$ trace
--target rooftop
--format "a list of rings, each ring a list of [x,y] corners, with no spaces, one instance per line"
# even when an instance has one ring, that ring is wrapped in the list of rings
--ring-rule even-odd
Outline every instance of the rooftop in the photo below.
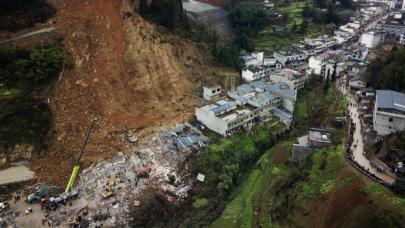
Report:
[[[366,67],[366,65],[358,64],[360,63],[355,63],[353,66],[353,68],[362,69]]]
[[[236,106],[236,102],[230,102],[225,104],[224,104],[220,106],[210,109],[210,111],[213,111],[214,113],[218,113],[231,108]]]
[[[319,58],[320,57],[324,58],[329,57],[329,54],[327,53],[321,53],[323,54],[319,54]]]
[[[375,89],[371,87],[366,87],[368,88],[363,88],[359,90],[361,93],[374,92],[375,92]]]
[[[264,96],[270,100],[274,98],[274,96],[270,94],[270,93],[266,91],[266,92],[259,93],[258,95],[260,95]]]
[[[267,85],[268,84],[266,84],[262,81],[253,81],[255,82],[251,82],[250,85],[255,88],[260,88],[258,89],[264,90]]]
[[[246,89],[248,92],[254,92],[254,90],[251,86],[244,84],[239,87]]]
[[[378,108],[387,109],[394,109],[405,112],[405,94],[389,90],[378,90],[376,91],[377,99],[377,106]]]
[[[206,88],[211,89],[215,89],[219,87],[222,87],[216,84],[211,83],[207,83],[203,86]]]

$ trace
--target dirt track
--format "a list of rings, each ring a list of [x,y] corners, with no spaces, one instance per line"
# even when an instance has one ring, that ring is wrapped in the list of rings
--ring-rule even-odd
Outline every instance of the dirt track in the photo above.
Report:
[[[68,51],[67,59],[73,59],[76,64],[75,69],[64,69],[50,97],[52,101],[50,105],[54,113],[53,119],[58,129],[58,133],[49,133],[53,139],[50,145],[48,154],[43,158],[37,158],[32,162],[38,181],[48,181],[54,184],[63,185],[67,183],[93,117],[98,117],[81,160],[81,166],[87,166],[91,163],[110,158],[120,151],[128,151],[127,147],[122,144],[122,131],[126,123],[134,131],[142,143],[149,140],[149,136],[162,127],[174,126],[178,122],[183,122],[192,118],[196,98],[189,93],[197,79],[202,80],[212,75],[212,71],[206,66],[194,44],[174,36],[163,28],[159,28],[163,33],[157,31],[155,27],[141,18],[134,12],[129,0],[119,1],[91,1],[67,0],[54,20],[55,26],[64,37],[64,44]],[[124,12],[131,12],[133,16],[123,20]],[[110,145],[113,141],[121,143],[113,149]]]
[[[34,172],[27,170],[29,169],[25,166],[15,166],[17,167],[13,167],[5,169],[0,171],[0,184],[2,184],[20,181],[33,179],[32,178],[34,177]]]

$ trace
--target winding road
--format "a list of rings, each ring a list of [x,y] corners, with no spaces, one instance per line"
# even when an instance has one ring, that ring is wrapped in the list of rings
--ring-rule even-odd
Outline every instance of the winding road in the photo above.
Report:
[[[388,175],[384,173],[378,172],[377,173],[377,168],[376,168],[371,165],[369,160],[363,154],[363,148],[361,128],[361,124],[359,119],[358,116],[359,113],[357,111],[358,107],[350,106],[349,105],[348,111],[353,114],[353,118],[354,123],[356,123],[356,129],[354,133],[354,142],[358,140],[357,148],[354,148],[354,143],[350,146],[352,150],[353,148],[353,152],[354,160],[358,162],[361,166],[365,167],[365,169],[369,169],[371,173],[373,173],[380,178],[385,181],[390,183],[394,183],[395,179]],[[346,88],[343,87],[343,94],[349,94],[347,95],[346,96],[347,100],[352,102],[352,104],[358,104],[358,102],[354,99],[354,95],[347,93]],[[358,115],[354,116],[356,113]]]

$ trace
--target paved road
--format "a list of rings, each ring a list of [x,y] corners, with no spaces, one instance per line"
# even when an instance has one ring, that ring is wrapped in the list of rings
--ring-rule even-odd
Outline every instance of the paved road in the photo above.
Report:
[[[360,120],[357,118],[359,113],[357,111],[358,107],[350,106],[349,107],[349,112],[353,114],[353,118],[355,124],[356,122],[356,130],[354,133],[354,142],[358,140],[357,148],[354,148],[354,143],[352,145],[351,148],[353,151],[354,160],[358,162],[360,165],[365,167],[365,169],[368,169],[377,176],[383,180],[390,183],[394,183],[395,179],[391,177],[384,173],[379,172],[378,173],[376,168],[375,168],[371,165],[369,160],[363,154],[363,145],[362,140],[361,127]],[[357,102],[354,98],[354,96],[349,93],[350,94],[346,97],[349,102],[350,100],[353,104],[357,104]],[[347,90],[343,88],[343,93],[346,94]],[[355,113],[357,117],[354,117]]]
[[[15,37],[0,41],[0,44],[11,42],[21,39],[28,38],[29,36],[33,36],[38,35],[44,33],[48,33],[53,31],[57,29],[54,27],[48,27],[50,28],[46,28],[38,30],[31,32]]]
[[[2,184],[19,181],[28,180],[32,179],[34,177],[34,173],[33,171],[29,171],[27,167],[25,166],[17,166],[9,168],[0,171],[0,184]]]

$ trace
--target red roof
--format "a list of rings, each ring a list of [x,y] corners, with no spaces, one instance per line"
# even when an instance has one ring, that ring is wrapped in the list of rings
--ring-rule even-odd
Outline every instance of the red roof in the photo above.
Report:
[[[323,53],[318,56],[324,58],[329,56],[329,54],[327,53]]]

